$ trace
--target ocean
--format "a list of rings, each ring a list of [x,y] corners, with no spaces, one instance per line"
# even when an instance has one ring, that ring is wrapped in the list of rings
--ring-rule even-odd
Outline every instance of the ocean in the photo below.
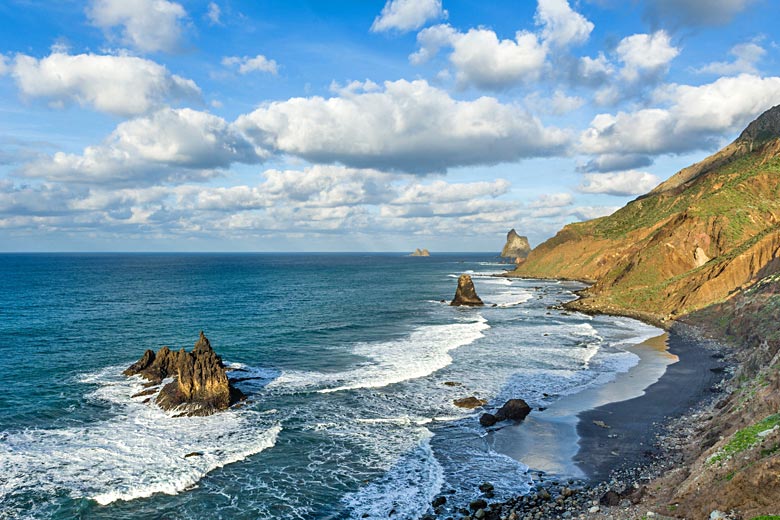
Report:
[[[510,398],[523,398],[534,408],[547,406],[559,398],[608,381],[639,362],[626,348],[657,334],[657,329],[630,319],[563,312],[554,308],[583,286],[575,282],[506,279],[491,276],[508,268],[492,254],[436,254],[430,257],[357,253],[345,254],[0,254],[0,514],[0,518],[168,518],[285,519],[420,518],[437,495],[447,495],[447,508],[465,505],[480,494],[477,486],[486,481],[495,485],[495,501],[529,491],[529,467],[495,450],[478,421],[480,411],[455,407],[452,400],[475,395],[498,407]],[[202,329],[223,360],[249,379],[237,385],[250,397],[246,406],[207,417],[176,418],[133,396],[144,382],[120,373],[148,349],[192,347]],[[486,306],[478,308],[449,307],[460,273],[470,273]]]

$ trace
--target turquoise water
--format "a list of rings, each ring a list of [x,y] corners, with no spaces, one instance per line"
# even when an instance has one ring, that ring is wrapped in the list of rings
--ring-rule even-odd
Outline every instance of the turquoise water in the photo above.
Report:
[[[547,307],[573,298],[578,283],[491,278],[503,268],[492,255],[446,254],[414,259],[396,254],[297,254],[217,255],[168,254],[22,255],[0,255],[0,476],[0,518],[388,518],[418,518],[437,494],[451,493],[448,505],[462,504],[478,494],[477,486],[486,480],[495,484],[497,499],[528,491],[528,467],[488,448],[476,412],[455,407],[451,400],[474,395],[499,405],[509,397],[523,397],[533,406],[545,406],[561,395],[604,382],[638,362],[624,347],[654,334],[655,329],[629,319],[568,315]],[[148,348],[192,346],[203,329],[220,356],[252,378],[238,385],[251,397],[248,406],[206,418],[174,418],[132,396],[142,382],[119,374]],[[471,272],[485,308],[453,308],[439,302],[453,296],[457,274]],[[195,450],[204,456],[183,458]]]

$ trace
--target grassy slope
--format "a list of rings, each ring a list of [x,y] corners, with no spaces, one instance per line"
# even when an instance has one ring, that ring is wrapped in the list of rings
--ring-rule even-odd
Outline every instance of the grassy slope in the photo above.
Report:
[[[535,249],[513,274],[520,276],[576,278],[596,282],[577,304],[580,308],[620,313],[645,313],[657,318],[686,313],[724,299],[735,290],[753,281],[763,266],[774,258],[780,245],[780,140],[772,140],[752,152],[745,150],[726,162],[684,184],[661,191],[655,191],[630,203],[610,216],[566,226],[560,233]]]

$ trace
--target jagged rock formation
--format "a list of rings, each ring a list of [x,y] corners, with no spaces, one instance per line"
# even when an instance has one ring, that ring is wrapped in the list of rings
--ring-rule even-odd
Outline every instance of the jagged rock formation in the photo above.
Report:
[[[638,198],[610,216],[565,226],[556,236],[537,247],[513,273],[518,276],[580,279],[593,282],[570,307],[580,310],[632,315],[660,323],[725,299],[735,291],[756,281],[767,270],[780,266],[780,127],[780,109],[780,105],[767,111],[749,126],[737,140],[709,158],[679,172],[646,195]]]
[[[167,347],[162,347],[156,354],[151,350],[147,350],[139,360],[122,373],[127,376],[140,375],[154,385],[159,385],[167,378],[174,377],[173,381],[162,387],[155,401],[164,410],[181,410],[183,415],[209,415],[218,411],[227,409],[230,405],[245,398],[242,392],[230,385],[222,359],[213,350],[209,341],[201,330],[200,336],[191,352],[187,352],[183,349],[173,352]]]
[[[471,278],[469,274],[462,274],[458,280],[458,284],[454,298],[449,305],[453,306],[482,306],[484,304],[477,294]]]
[[[507,235],[506,243],[501,252],[500,256],[505,259],[511,259],[514,263],[519,263],[527,257],[531,250],[527,237],[518,235],[515,229],[512,229]]]
[[[416,257],[426,257],[430,256],[430,252],[426,249],[422,249],[417,248],[414,252],[409,255],[409,256]]]

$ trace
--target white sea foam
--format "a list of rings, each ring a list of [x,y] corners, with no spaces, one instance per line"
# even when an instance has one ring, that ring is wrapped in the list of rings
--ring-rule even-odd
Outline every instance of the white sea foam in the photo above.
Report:
[[[477,315],[476,320],[464,323],[460,322],[451,324],[422,326],[411,332],[406,338],[384,342],[358,344],[353,349],[354,354],[366,357],[368,361],[353,369],[333,374],[289,371],[285,372],[268,386],[288,386],[293,388],[322,387],[316,390],[323,393],[362,388],[377,388],[429,375],[449,365],[452,361],[449,351],[470,344],[484,336],[483,332],[491,327],[481,315]]]
[[[47,490],[54,493],[64,489],[74,498],[88,497],[104,505],[119,500],[127,501],[159,493],[176,494],[193,486],[207,474],[215,469],[241,460],[273,446],[282,428],[266,415],[246,409],[229,411],[207,417],[189,417],[173,418],[156,407],[145,404],[129,396],[142,387],[139,381],[118,376],[120,367],[85,375],[80,381],[99,384],[98,388],[86,396],[88,400],[111,404],[111,417],[93,423],[50,429],[37,429],[8,433],[0,445],[0,465],[3,469],[5,484],[0,487],[0,500],[17,493],[34,490]],[[193,451],[200,455],[184,458]]]
[[[344,497],[343,501],[352,518],[386,518],[391,515],[396,518],[416,518],[429,507],[430,503],[443,486],[443,468],[436,458],[431,447],[431,432],[425,429],[425,436],[417,447],[401,457],[381,478]]]

